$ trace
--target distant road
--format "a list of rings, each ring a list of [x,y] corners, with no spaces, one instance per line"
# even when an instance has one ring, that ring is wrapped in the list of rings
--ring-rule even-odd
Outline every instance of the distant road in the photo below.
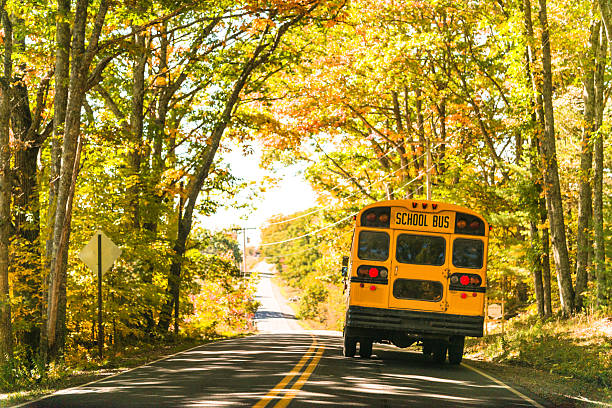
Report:
[[[530,407],[551,406],[520,390],[511,389],[464,366],[436,365],[426,360],[418,353],[404,352],[391,346],[375,346],[372,359],[344,358],[341,354],[342,342],[341,333],[328,331],[308,331],[301,329],[287,305],[269,280],[274,271],[270,265],[262,262],[257,265],[262,277],[256,297],[263,304],[255,317],[260,334],[245,338],[221,341],[197,347],[143,367],[84,386],[59,392],[45,399],[30,403],[28,407],[227,407],[233,406],[262,407],[316,407],[323,406],[346,407]]]

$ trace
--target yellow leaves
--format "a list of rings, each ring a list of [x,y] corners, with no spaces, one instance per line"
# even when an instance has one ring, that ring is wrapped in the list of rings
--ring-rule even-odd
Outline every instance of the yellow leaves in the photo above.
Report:
[[[537,225],[537,229],[540,230],[548,229],[550,226],[549,224],[549,220],[548,219],[543,223],[541,223]]]

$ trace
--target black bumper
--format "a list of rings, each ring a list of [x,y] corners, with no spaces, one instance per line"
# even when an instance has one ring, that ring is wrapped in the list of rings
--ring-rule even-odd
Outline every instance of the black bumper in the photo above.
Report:
[[[390,309],[385,309],[357,306],[350,306],[347,313],[346,326],[350,328],[377,330],[388,332],[399,332],[414,335],[456,335],[476,337],[482,337],[484,318],[480,316],[468,316],[445,314],[440,313]]]

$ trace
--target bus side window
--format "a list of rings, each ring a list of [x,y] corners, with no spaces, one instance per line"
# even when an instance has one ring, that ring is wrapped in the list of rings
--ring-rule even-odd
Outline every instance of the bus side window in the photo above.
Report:
[[[484,246],[483,241],[475,239],[470,239],[456,238],[453,243],[453,266],[463,268],[481,269],[483,265],[483,260]]]
[[[362,231],[359,233],[358,248],[358,258],[362,260],[383,261],[387,261],[389,254],[389,246],[390,240],[389,236],[386,232],[368,231]]]

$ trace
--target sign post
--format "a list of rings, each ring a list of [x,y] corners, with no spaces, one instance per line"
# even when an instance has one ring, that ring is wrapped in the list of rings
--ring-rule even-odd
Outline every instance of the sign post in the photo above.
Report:
[[[98,230],[91,238],[87,245],[79,252],[79,257],[92,271],[97,272],[98,282],[98,345],[99,357],[102,358],[103,352],[103,345],[104,337],[102,319],[102,275],[111,268],[113,263],[121,255],[122,250],[115,245],[102,231]]]
[[[102,234],[97,234],[97,265],[98,287],[98,344],[99,358],[102,359],[103,353],[103,345],[104,337],[102,321]]]

